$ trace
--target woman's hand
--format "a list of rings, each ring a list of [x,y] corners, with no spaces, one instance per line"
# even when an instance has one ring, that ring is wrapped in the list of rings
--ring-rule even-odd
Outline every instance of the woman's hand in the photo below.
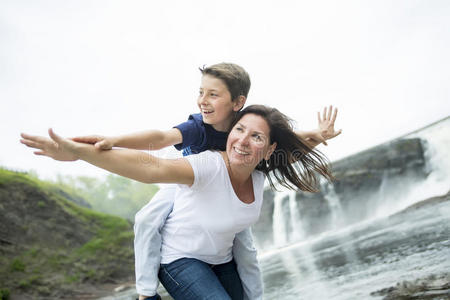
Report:
[[[48,132],[50,137],[50,138],[43,137],[30,135],[23,133],[21,135],[22,138],[20,142],[31,148],[39,149],[33,153],[39,155],[47,156],[59,161],[75,161],[80,158],[76,155],[77,144],[69,139],[65,139],[57,135],[50,128]]]
[[[341,129],[336,131],[334,127],[334,125],[337,115],[337,108],[335,108],[333,113],[333,107],[331,104],[328,109],[327,107],[324,108],[322,118],[319,111],[318,114],[318,131],[325,141],[333,138],[337,136],[342,133]],[[326,145],[327,145],[326,141],[322,142]]]
[[[105,150],[111,150],[114,145],[114,139],[110,137],[108,137],[97,135],[92,135],[88,136],[83,136],[71,138],[71,140],[77,142],[81,143],[85,143],[94,145],[96,149]]]

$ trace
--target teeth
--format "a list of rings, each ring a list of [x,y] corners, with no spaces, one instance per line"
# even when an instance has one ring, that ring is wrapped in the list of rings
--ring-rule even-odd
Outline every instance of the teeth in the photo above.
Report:
[[[202,110],[204,114],[205,113],[212,113],[212,111],[204,110]]]
[[[237,153],[242,155],[246,155],[250,153],[247,152],[241,151],[239,149],[235,148],[234,148]]]

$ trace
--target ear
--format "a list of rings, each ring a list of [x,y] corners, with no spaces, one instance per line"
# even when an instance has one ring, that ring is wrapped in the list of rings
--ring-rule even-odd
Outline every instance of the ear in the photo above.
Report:
[[[269,160],[271,155],[272,155],[275,150],[277,146],[277,144],[275,141],[273,144],[269,146],[268,152],[267,152],[265,157],[264,158],[265,160]]]
[[[245,104],[246,100],[246,97],[242,95],[241,95],[234,101],[233,102],[233,111],[237,112],[242,109]]]

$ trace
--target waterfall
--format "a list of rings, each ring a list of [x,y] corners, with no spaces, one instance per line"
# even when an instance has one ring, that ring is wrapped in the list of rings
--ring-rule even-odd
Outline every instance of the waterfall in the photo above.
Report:
[[[283,201],[286,196],[286,193],[281,192],[275,194],[274,200],[273,223],[273,231],[274,243],[277,248],[286,244],[288,239],[287,235],[286,224],[283,215]]]
[[[375,218],[378,218],[389,214],[389,204],[388,183],[388,172],[384,170],[382,177],[381,182],[378,193],[378,200],[374,202],[376,203],[375,212]]]
[[[430,172],[426,180],[419,184],[415,184],[402,203],[399,204],[400,208],[406,207],[420,200],[429,198],[435,196],[446,194],[450,189],[450,157],[449,153],[450,145],[450,116],[447,119],[417,132],[413,133],[407,137],[418,137],[426,141],[424,154],[427,162],[427,171]]]
[[[408,207],[421,200],[445,194],[450,191],[450,156],[448,155],[450,147],[450,118],[447,119],[431,126],[413,133],[403,138],[412,138],[417,137],[423,140],[424,155],[426,164],[427,178],[419,181],[414,179],[400,177],[396,178],[389,178],[388,173],[384,173],[379,191],[379,196],[383,199],[379,199],[375,217],[381,217],[394,214]]]
[[[275,246],[280,247],[293,242],[300,241],[305,235],[302,228],[301,218],[296,200],[296,191],[289,190],[285,190],[275,194],[274,200],[273,223],[273,234]],[[289,215],[285,216],[284,213],[284,209],[287,201],[288,201]]]
[[[337,195],[333,184],[328,182],[322,181],[321,183],[325,190],[324,197],[325,201],[326,200],[330,210],[331,214],[331,226],[332,228],[336,228],[340,226],[345,223],[344,220],[345,215],[344,215],[342,207],[338,195]]]
[[[296,199],[296,195],[297,195],[296,191],[290,191],[289,196],[289,202],[290,214],[291,226],[292,230],[290,238],[290,242],[294,242],[302,240],[304,238],[305,234],[302,226],[301,219]]]

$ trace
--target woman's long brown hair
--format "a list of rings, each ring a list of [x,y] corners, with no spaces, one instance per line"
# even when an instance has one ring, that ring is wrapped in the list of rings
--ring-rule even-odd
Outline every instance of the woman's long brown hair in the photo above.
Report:
[[[256,168],[266,174],[270,184],[271,188],[276,189],[273,179],[279,184],[287,188],[295,190],[297,188],[303,191],[314,192],[318,192],[318,175],[323,175],[329,182],[333,179],[327,158],[320,152],[311,148],[297,136],[293,129],[291,121],[288,117],[277,110],[277,109],[262,105],[252,105],[247,107],[238,113],[234,121],[233,126],[246,114],[254,114],[260,116],[265,119],[269,126],[270,130],[270,144],[277,143],[277,146],[274,152],[268,160],[262,160]]]

